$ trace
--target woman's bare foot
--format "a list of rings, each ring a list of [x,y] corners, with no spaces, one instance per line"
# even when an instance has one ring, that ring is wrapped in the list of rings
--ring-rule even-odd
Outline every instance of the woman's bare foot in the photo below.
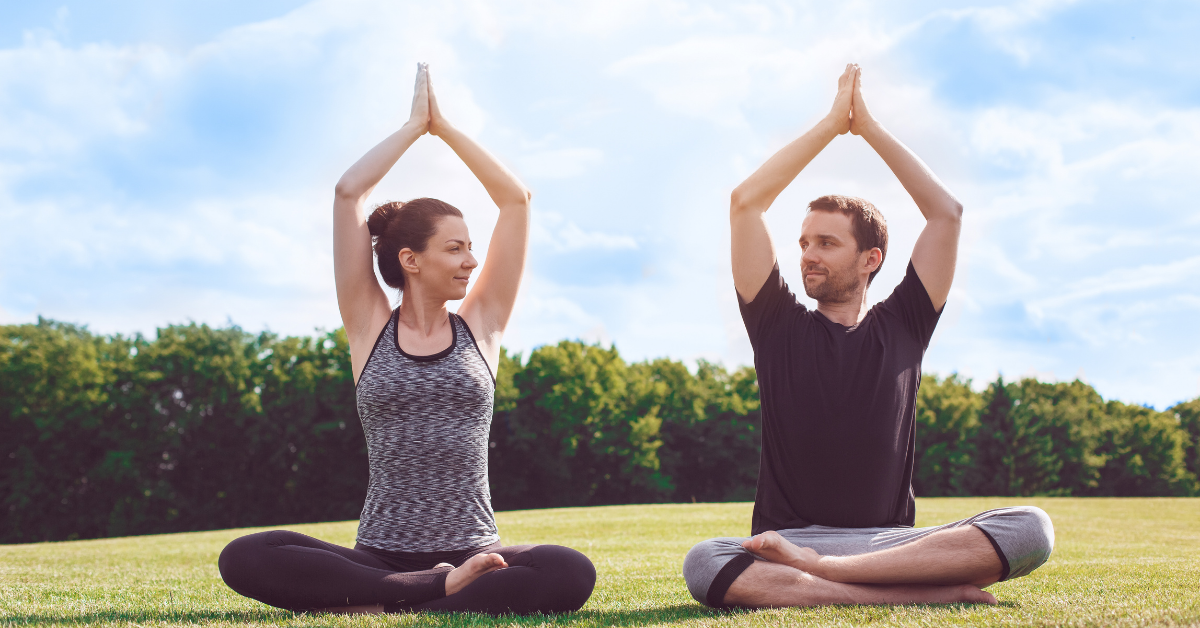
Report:
[[[814,575],[818,575],[818,561],[823,557],[811,548],[800,547],[788,541],[775,531],[767,531],[742,542],[743,547],[752,553],[768,561],[789,566]]]
[[[323,612],[335,614],[381,614],[384,610],[384,606],[381,604],[377,605],[372,605],[350,606],[327,608],[314,612]]]
[[[453,595],[468,585],[480,576],[508,566],[501,555],[492,553],[474,555],[459,567],[452,570],[447,576],[445,583],[446,595]]]

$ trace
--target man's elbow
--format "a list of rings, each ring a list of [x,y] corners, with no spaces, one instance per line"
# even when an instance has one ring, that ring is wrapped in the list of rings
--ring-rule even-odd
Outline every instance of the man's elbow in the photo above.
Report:
[[[531,206],[532,198],[532,192],[523,186],[522,185],[519,192],[514,200],[514,204],[521,206],[527,209]]]
[[[963,207],[961,203],[953,199],[948,203],[939,211],[932,214],[939,221],[944,221],[948,223],[960,224],[962,219],[963,211]]]

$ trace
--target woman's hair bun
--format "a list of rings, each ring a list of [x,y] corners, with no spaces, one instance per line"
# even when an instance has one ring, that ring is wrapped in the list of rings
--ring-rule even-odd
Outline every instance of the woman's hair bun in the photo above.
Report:
[[[418,253],[425,251],[429,240],[434,234],[441,219],[447,216],[463,217],[458,209],[440,200],[428,198],[420,198],[405,202],[392,201],[380,205],[373,210],[367,221],[381,276],[390,287],[404,290],[405,275],[398,258],[399,252],[406,248]]]
[[[370,235],[376,239],[386,233],[388,224],[392,218],[394,218],[404,204],[399,202],[389,202],[380,205],[374,209],[368,218],[367,224]]]

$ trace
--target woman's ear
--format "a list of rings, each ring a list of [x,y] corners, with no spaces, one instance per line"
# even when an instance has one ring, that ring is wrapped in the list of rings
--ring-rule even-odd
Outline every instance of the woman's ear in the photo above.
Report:
[[[404,271],[415,274],[419,273],[419,268],[418,266],[415,252],[408,248],[403,248],[398,253],[398,259],[401,266]]]

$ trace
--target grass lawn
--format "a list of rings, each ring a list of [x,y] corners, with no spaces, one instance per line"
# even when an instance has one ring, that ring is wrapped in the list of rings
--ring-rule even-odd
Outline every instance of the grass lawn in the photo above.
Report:
[[[1030,504],[1045,508],[1056,524],[1057,546],[1049,562],[1031,576],[991,587],[1000,606],[924,605],[769,610],[753,612],[717,612],[697,604],[689,597],[679,571],[684,554],[696,542],[710,537],[745,535],[749,531],[749,503],[626,506],[506,512],[497,514],[504,544],[555,543],[580,549],[595,562],[599,576],[595,593],[581,612],[559,617],[491,618],[472,615],[422,615],[348,616],[292,614],[235,595],[219,578],[215,560],[226,542],[252,529],[57,543],[0,546],[0,625],[224,626],[228,625],[339,626],[615,625],[748,626],[774,625],[983,626],[1014,625],[1200,625],[1200,499],[946,498],[918,500],[918,526],[940,524],[1003,505]],[[356,522],[288,526],[295,530],[344,545],[353,545]]]

